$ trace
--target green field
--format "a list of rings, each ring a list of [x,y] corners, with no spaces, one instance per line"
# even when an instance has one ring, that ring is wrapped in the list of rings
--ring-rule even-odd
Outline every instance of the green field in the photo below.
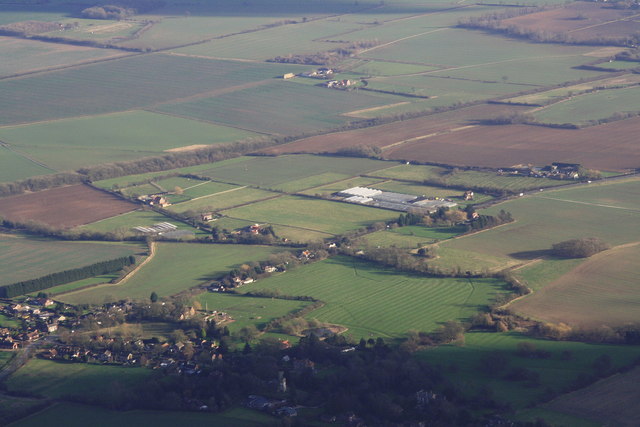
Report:
[[[52,398],[62,398],[74,396],[93,396],[98,399],[101,391],[108,392],[115,387],[131,387],[139,384],[151,375],[153,371],[142,368],[125,368],[117,366],[99,365],[80,363],[63,363],[33,358],[6,381],[8,391],[25,393]]]
[[[626,70],[630,70],[640,68],[640,62],[634,61],[621,61],[613,60],[615,61],[601,63],[596,65],[597,67],[602,68],[609,69],[613,71]]]
[[[46,293],[50,296],[55,296],[59,294],[69,292],[77,289],[99,284],[108,283],[119,276],[118,274],[106,274],[76,281],[46,289]]]
[[[351,204],[292,196],[285,196],[224,211],[223,214],[230,217],[248,220],[253,222],[292,226],[333,234],[339,234],[351,230],[364,227],[378,221],[387,221],[397,217],[398,213],[393,211]]]
[[[79,63],[99,59],[123,55],[123,53],[115,50],[68,46],[23,39],[4,37],[0,37],[0,55],[4,59],[0,65],[0,76],[10,76],[16,74]]]
[[[391,62],[375,61],[367,61],[350,70],[351,72],[374,76],[395,76],[405,74],[409,74],[418,73],[426,71],[431,71],[437,69],[436,67],[412,64]]]
[[[206,292],[198,296],[197,299],[204,309],[220,311],[228,313],[232,317],[234,321],[228,325],[231,332],[235,332],[246,326],[253,325],[259,328],[263,327],[272,320],[298,310],[311,303],[307,301],[301,301],[250,297],[230,294]]]
[[[469,170],[447,169],[435,166],[407,165],[401,165],[373,173],[372,175],[394,179],[410,180],[420,182],[427,180],[436,180],[444,186],[458,186],[481,187],[493,189],[503,189],[516,192],[519,191],[563,185],[568,183],[566,181],[547,179],[549,178],[531,178],[527,177],[499,175],[494,172],[485,172]]]
[[[578,94],[598,88],[602,88],[619,86],[623,86],[640,83],[640,75],[636,74],[628,74],[612,78],[601,79],[585,83],[562,87],[546,91],[525,95],[515,97],[503,100],[506,102],[531,104],[536,105],[545,105],[564,98]]]
[[[246,262],[266,260],[270,254],[283,251],[279,248],[261,246],[172,243],[157,243],[156,252],[153,258],[125,282],[121,284],[101,286],[62,295],[58,299],[72,304],[91,303],[100,303],[129,298],[136,300],[147,300],[152,292],[156,292],[160,296],[170,296],[226,274],[231,270]]]
[[[638,102],[640,95],[640,86],[618,89],[609,89],[595,92],[574,97],[563,102],[554,104],[534,113],[535,118],[540,122],[545,123],[562,123],[585,124],[592,120],[596,120],[610,117],[617,113],[640,113],[640,106]]]
[[[280,196],[276,193],[252,188],[238,187],[237,189],[233,189],[218,193],[177,204],[168,207],[168,209],[175,212],[182,213],[189,211],[217,211],[235,206],[251,203],[260,200]]]
[[[196,232],[198,231],[189,225],[173,219],[151,210],[137,210],[109,218],[79,227],[80,230],[88,230],[102,232],[131,232],[134,227],[141,226],[150,226],[157,223],[166,222],[176,225],[179,230],[186,230]]]
[[[338,157],[310,155],[286,155],[274,157],[247,157],[231,163],[216,163],[208,170],[203,171],[198,174],[217,180],[236,183],[242,185],[251,185],[265,188],[292,187],[292,182],[310,178],[304,185],[312,186],[317,180],[320,184],[327,183],[326,179],[338,180],[342,177],[348,177],[392,166],[396,162],[387,162],[363,158]],[[318,180],[319,176],[326,177]],[[327,176],[328,173],[336,174]]]
[[[217,61],[208,59],[179,57],[162,54],[138,56],[17,79],[4,80],[0,82],[0,90],[3,94],[0,125],[39,121],[136,109],[187,97],[257,81],[272,79],[292,69],[279,64],[262,64],[243,62]]]
[[[232,37],[212,41],[208,43],[185,47],[174,51],[183,54],[221,58],[237,58],[257,60],[265,60],[280,56],[285,56],[289,54],[307,54],[334,49],[347,43],[326,42],[322,40],[339,33],[353,29],[359,29],[361,25],[340,19],[335,19],[328,18],[306,23],[302,25],[285,25],[264,30],[257,33],[238,34]]]
[[[446,240],[464,233],[467,229],[463,226],[443,227],[408,226],[396,228],[390,231],[399,234],[413,236],[434,241]]]
[[[52,273],[80,267],[133,254],[140,251],[141,247],[137,244],[111,243],[68,242],[43,239],[34,239],[0,234],[0,269],[3,273],[0,277],[0,285],[6,285],[16,282],[40,277]]]
[[[336,257],[288,271],[286,274],[268,278],[242,288],[244,292],[259,290],[277,290],[286,295],[312,296],[325,302],[325,306],[311,313],[306,317],[349,327],[348,333],[355,338],[374,336],[391,337],[401,337],[410,329],[429,331],[435,329],[440,322],[467,318],[491,301],[496,294],[503,292],[503,285],[495,279],[439,279],[408,275],[378,267],[373,264],[346,257]]]
[[[373,233],[367,234],[361,238],[362,244],[375,247],[394,247],[411,250],[433,243],[433,239],[426,239],[421,237],[396,233],[390,230],[382,230]]]
[[[513,409],[521,409],[530,404],[539,402],[551,396],[551,393],[558,393],[567,389],[580,374],[590,375],[594,373],[592,365],[596,358],[605,354],[610,356],[614,367],[629,365],[640,353],[640,348],[631,346],[619,346],[540,340],[513,332],[505,333],[472,332],[465,334],[465,346],[446,345],[421,352],[419,357],[438,366],[469,396],[492,396],[498,401],[509,403]],[[525,368],[538,373],[542,385],[535,387],[529,387],[526,381],[508,381],[502,377],[512,368]],[[516,345],[521,342],[531,342],[537,349],[549,351],[552,356],[547,359],[525,358],[515,355]],[[483,358],[500,353],[507,360],[502,365],[503,369],[493,374],[481,365]],[[562,360],[562,351],[570,352],[570,360]]]
[[[10,182],[25,179],[33,176],[49,174],[55,172],[55,171],[31,160],[3,146],[0,146],[0,182]]]
[[[24,151],[36,154],[38,149],[44,149],[44,154],[38,156],[41,161],[58,170],[66,170],[97,163],[105,163],[115,158],[129,159],[159,154],[170,149],[195,145],[208,145],[231,142],[257,136],[252,133],[227,127],[143,111],[68,119],[25,126],[6,127],[0,128],[0,140]],[[91,151],[77,159],[75,155],[79,149]],[[62,153],[63,157],[58,160],[49,153],[54,151]],[[85,157],[93,152],[93,148],[98,148],[93,159]],[[100,156],[107,154],[106,159]],[[86,138],[89,133],[92,138]]]
[[[20,326],[20,322],[19,322],[13,318],[7,316],[3,314],[0,314],[0,328],[16,328]],[[7,352],[0,352],[0,366],[2,366],[6,361],[10,357],[11,353]]]
[[[204,98],[189,102],[170,104],[159,106],[155,110],[208,121],[252,131],[271,134],[300,135],[306,132],[336,128],[347,123],[349,119],[340,114],[359,109],[374,107],[396,102],[403,99],[389,95],[379,96],[363,92],[335,90],[296,83],[292,81],[275,81],[211,98]],[[286,72],[297,72],[296,67],[290,67]]]
[[[192,426],[231,426],[236,427],[277,426],[278,420],[270,416],[257,411],[243,408],[232,409],[219,414],[191,412],[151,411],[121,411],[111,410],[100,407],[68,403],[59,403],[31,416],[10,424],[13,427],[32,427],[41,426],[45,423],[53,423],[64,422],[65,426],[72,427],[85,427],[88,419],[92,419],[91,424],[97,427],[111,427],[115,425],[151,425],[159,427],[173,427],[177,424],[186,423]]]

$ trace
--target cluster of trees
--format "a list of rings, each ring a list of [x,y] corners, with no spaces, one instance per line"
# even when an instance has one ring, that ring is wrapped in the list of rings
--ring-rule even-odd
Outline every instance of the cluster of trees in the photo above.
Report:
[[[479,215],[474,218],[468,225],[468,231],[476,231],[480,230],[494,227],[514,221],[514,220],[510,212],[502,210],[496,216],[490,215]]]
[[[382,151],[380,147],[368,145],[358,145],[354,146],[342,148],[335,152],[336,155],[350,157],[362,157],[367,158],[378,159],[382,158]]]
[[[600,239],[595,237],[586,237],[588,238],[573,239],[557,243],[553,245],[551,251],[553,255],[564,258],[586,258],[605,250],[610,249],[609,245]]]
[[[327,51],[314,53],[315,54],[292,54],[285,56],[278,56],[272,59],[266,60],[269,62],[288,63],[292,64],[311,65],[332,65],[336,64],[360,50],[373,47],[379,44],[379,40],[363,40],[359,41],[353,42],[345,46]]]
[[[112,5],[106,5],[102,6],[95,6],[87,8],[81,11],[81,18],[92,19],[115,20],[121,20],[134,15],[136,11],[133,9],[120,6]]]
[[[60,173],[34,177],[19,181],[4,183],[0,183],[0,196],[19,194],[29,191],[30,192],[39,191],[65,185],[79,184],[84,182],[86,178],[80,174],[71,172],[66,172],[64,173]]]
[[[120,270],[124,267],[134,264],[136,259],[132,256],[126,256],[111,260],[99,262],[88,266],[78,268],[50,274],[34,279],[18,282],[0,287],[0,297],[9,298],[49,288],[54,286],[104,274],[112,273]]]

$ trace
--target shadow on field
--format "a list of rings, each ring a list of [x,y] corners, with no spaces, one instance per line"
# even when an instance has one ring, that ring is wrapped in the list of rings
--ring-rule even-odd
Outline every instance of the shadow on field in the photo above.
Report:
[[[515,252],[508,254],[511,257],[521,260],[531,260],[539,258],[548,258],[552,257],[551,251],[547,249],[542,250],[535,250],[527,251]]]

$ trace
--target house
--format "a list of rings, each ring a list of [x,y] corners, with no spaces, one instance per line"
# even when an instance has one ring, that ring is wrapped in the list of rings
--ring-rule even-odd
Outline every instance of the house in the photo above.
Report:
[[[474,192],[470,190],[466,190],[463,195],[463,199],[466,201],[473,200],[474,198]]]
[[[200,215],[201,221],[205,222],[212,221],[214,218],[213,213],[204,213]]]
[[[171,205],[165,197],[160,195],[153,195],[155,196],[151,196],[149,203],[151,206],[158,206],[162,208],[166,207]]]
[[[293,73],[287,73],[283,75],[283,79],[287,80],[288,79],[294,78],[297,75]]]

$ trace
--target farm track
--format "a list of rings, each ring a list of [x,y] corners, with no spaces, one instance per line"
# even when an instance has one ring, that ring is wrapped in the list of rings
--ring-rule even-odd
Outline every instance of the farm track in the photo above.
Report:
[[[626,210],[631,211],[640,212],[640,209],[633,208],[629,208],[618,206],[601,204],[564,199],[556,198],[551,197],[537,196],[537,198],[552,200],[565,202],[569,203],[573,203],[592,206],[608,208]]]

